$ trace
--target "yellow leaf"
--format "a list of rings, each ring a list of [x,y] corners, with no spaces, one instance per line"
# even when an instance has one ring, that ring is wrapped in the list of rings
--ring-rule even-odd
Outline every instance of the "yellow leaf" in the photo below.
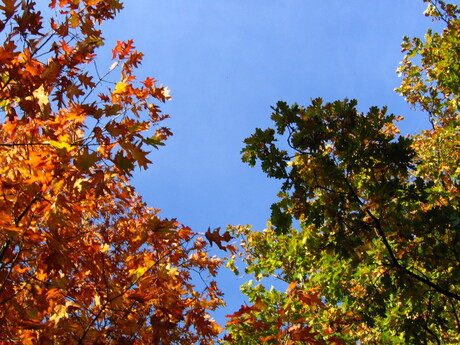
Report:
[[[61,190],[64,185],[65,181],[64,179],[54,179],[51,183],[51,185],[56,194]]]
[[[75,189],[79,192],[80,192],[86,187],[84,186],[88,184],[88,179],[86,178],[79,178],[75,181],[74,185]]]
[[[55,305],[54,308],[54,314],[50,317],[50,321],[54,321],[56,326],[60,319],[69,317],[68,316],[68,308],[71,307],[78,309],[82,309],[80,305],[72,301],[68,300],[69,301],[66,301],[65,305],[59,304]]]
[[[172,91],[166,87],[164,87],[163,90],[163,96],[167,99],[171,99],[170,92]]]
[[[266,304],[259,298],[258,297],[255,303],[252,308],[255,310],[260,311],[266,309]]]
[[[65,149],[66,151],[70,151],[74,149],[74,147],[65,142],[52,141],[52,140],[48,142],[50,145],[59,149]]]
[[[100,250],[101,253],[107,253],[110,249],[110,245],[106,243],[101,245],[99,250]]]
[[[120,94],[125,93],[128,87],[128,84],[123,82],[119,82],[116,84],[115,91],[114,89],[113,94]]]
[[[67,308],[65,305],[61,305],[59,304],[54,307],[54,314],[50,317],[50,321],[54,321],[56,325],[57,324],[61,318],[68,317]]]
[[[143,276],[148,269],[148,267],[137,267],[139,268],[129,270],[130,275],[133,276],[134,280],[138,280],[141,276]]]
[[[72,28],[77,28],[80,24],[80,20],[78,16],[78,13],[74,11],[72,11],[72,13],[70,17],[70,21],[69,21]]]
[[[102,305],[101,304],[101,299],[99,294],[96,294],[94,298],[95,307],[96,306]]]
[[[44,86],[42,85],[40,85],[40,87],[34,90],[33,93],[34,98],[36,99],[40,108],[40,110],[44,112],[45,111],[49,108],[49,95],[45,90]]]

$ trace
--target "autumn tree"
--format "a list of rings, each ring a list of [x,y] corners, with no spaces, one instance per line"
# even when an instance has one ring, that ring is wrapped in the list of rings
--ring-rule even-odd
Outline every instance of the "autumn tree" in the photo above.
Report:
[[[50,0],[48,8],[37,9],[37,3],[29,0],[2,0],[0,7],[0,29],[2,40],[0,48],[0,105],[2,115],[0,129],[0,342],[30,344],[209,344],[220,329],[207,313],[222,304],[221,294],[213,280],[203,280],[199,288],[191,281],[192,275],[214,276],[221,261],[207,254],[205,240],[174,220],[161,219],[156,209],[148,208],[130,184],[129,178],[136,167],[145,168],[151,163],[147,156],[149,147],[157,148],[171,133],[161,122],[167,117],[160,112],[157,104],[170,98],[167,90],[150,77],[139,81],[134,73],[141,62],[142,54],[134,49],[133,41],[118,42],[114,48],[112,66],[96,59],[98,50],[104,43],[100,26],[106,21],[113,19],[122,8],[121,0]],[[213,233],[214,239],[220,240],[218,233]]]
[[[405,37],[402,45],[405,56],[399,71],[402,76],[402,85],[398,90],[410,104],[422,110],[430,119],[433,127],[413,136],[401,136],[396,126],[401,117],[390,114],[386,108],[371,107],[366,113],[358,111],[356,100],[346,100],[327,103],[317,98],[307,107],[279,102],[273,110],[274,129],[258,130],[244,142],[243,160],[253,166],[259,161],[266,175],[283,181],[278,202],[272,206],[271,223],[263,232],[255,232],[246,227],[238,227],[233,230],[242,240],[247,273],[253,274],[258,281],[273,276],[285,284],[287,290],[268,289],[251,281],[241,287],[252,302],[230,316],[225,344],[357,344],[460,344],[460,133],[459,110],[460,80],[460,11],[457,6],[441,1],[426,1],[428,6],[425,14],[446,27],[440,32],[428,31],[424,39]],[[287,144],[278,144],[277,140],[286,140]]]

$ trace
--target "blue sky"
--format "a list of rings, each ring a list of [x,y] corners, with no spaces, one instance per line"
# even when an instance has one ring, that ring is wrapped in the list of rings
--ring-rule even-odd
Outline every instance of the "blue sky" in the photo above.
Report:
[[[389,106],[389,112],[407,117],[401,127],[403,133],[415,133],[427,126],[426,117],[411,110],[404,100],[392,90],[400,85],[395,71],[402,58],[400,44],[404,35],[422,37],[431,22],[421,14],[426,7],[422,0],[351,1],[337,0],[320,1],[296,0],[126,0],[125,8],[113,23],[108,23],[104,29],[108,47],[112,47],[115,41],[133,38],[137,49],[146,55],[139,72],[141,76],[151,76],[170,88],[173,99],[161,108],[172,117],[166,122],[174,134],[165,147],[150,154],[154,164],[149,170],[136,173],[134,184],[150,206],[161,208],[163,217],[174,218],[198,232],[204,232],[209,227],[225,227],[229,224],[252,224],[257,231],[263,229],[269,216],[271,204],[276,201],[278,182],[268,179],[257,169],[252,169],[241,162],[240,155],[244,138],[250,136],[256,127],[270,127],[270,107],[280,100],[308,105],[311,98],[321,97],[327,101],[346,98],[357,98],[360,111],[365,111],[371,106]],[[224,315],[237,310],[243,301],[238,288],[245,280],[224,273],[219,278],[229,306],[214,315],[219,322],[224,322]]]

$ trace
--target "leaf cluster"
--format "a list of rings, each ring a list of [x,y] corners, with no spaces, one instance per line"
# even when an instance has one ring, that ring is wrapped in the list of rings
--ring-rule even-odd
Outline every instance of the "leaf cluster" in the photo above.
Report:
[[[191,278],[214,276],[222,261],[209,255],[205,239],[174,220],[161,219],[157,210],[147,207],[130,184],[129,178],[135,167],[147,168],[151,162],[147,157],[149,146],[158,147],[172,133],[160,124],[167,118],[156,105],[170,98],[168,90],[151,79],[137,80],[135,72],[142,59],[142,53],[136,51],[132,40],[117,43],[113,51],[113,65],[102,74],[96,60],[98,49],[104,44],[100,25],[114,17],[123,8],[119,0],[51,0],[49,4],[51,15],[45,18],[34,1],[5,0],[0,7],[0,30],[4,39],[0,47],[0,166],[0,342],[31,344],[146,344],[211,343],[220,329],[208,313],[223,304],[221,293],[212,279],[199,288]],[[119,79],[110,79],[119,71]]]

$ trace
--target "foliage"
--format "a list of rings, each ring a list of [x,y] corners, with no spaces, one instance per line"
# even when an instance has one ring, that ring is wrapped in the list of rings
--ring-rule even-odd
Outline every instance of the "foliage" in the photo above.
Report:
[[[170,99],[167,89],[157,85],[154,79],[137,80],[134,72],[141,62],[142,54],[134,49],[133,41],[119,42],[113,50],[113,64],[102,77],[95,62],[98,47],[104,45],[100,25],[114,17],[123,8],[119,0],[50,0],[47,18],[37,9],[33,0],[2,0],[0,27],[3,40],[0,50],[0,105],[3,116],[0,129],[0,342],[31,344],[141,344],[211,343],[219,328],[207,313],[223,303],[215,281],[210,281],[201,289],[191,283],[192,272],[214,276],[221,261],[208,255],[206,241],[175,221],[159,218],[158,211],[147,207],[129,184],[129,177],[136,166],[146,169],[150,162],[147,148],[160,146],[171,132],[160,124],[166,118],[155,103]],[[121,76],[117,82],[110,81],[109,77],[119,70]],[[214,232],[213,241],[224,241]]]
[[[430,1],[426,14],[436,20],[444,21],[447,26],[440,35],[429,30],[425,40],[404,38],[403,49],[407,54],[399,70],[403,77],[400,91],[409,103],[422,108],[430,117],[434,127],[415,136],[400,136],[395,123],[401,118],[388,113],[386,108],[371,107],[367,113],[358,112],[356,100],[346,100],[329,103],[316,99],[307,107],[279,102],[272,113],[275,129],[258,130],[244,142],[243,160],[253,166],[260,160],[263,171],[269,176],[283,181],[278,202],[272,206],[271,224],[262,232],[254,232],[245,227],[235,227],[233,231],[242,241],[246,271],[258,280],[273,276],[288,285],[285,293],[250,282],[241,287],[252,303],[230,316],[225,344],[354,344],[358,341],[364,344],[460,344],[460,321],[458,312],[460,305],[460,221],[459,202],[460,130],[458,104],[460,85],[459,73],[460,31],[459,8],[441,1]],[[300,226],[299,230],[292,228],[293,218]],[[279,139],[286,139],[288,145],[277,144]]]

